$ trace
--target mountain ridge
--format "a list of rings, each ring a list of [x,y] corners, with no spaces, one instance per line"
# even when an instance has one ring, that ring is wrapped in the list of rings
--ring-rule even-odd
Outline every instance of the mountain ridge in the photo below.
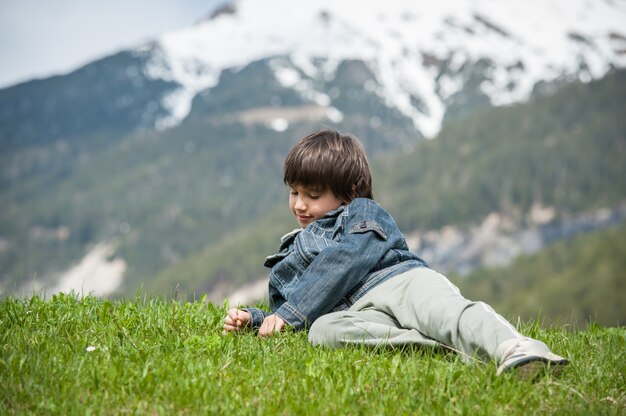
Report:
[[[308,104],[314,103],[335,111],[345,91],[330,92],[328,85],[342,61],[361,60],[373,76],[364,87],[382,103],[411,121],[418,136],[434,137],[448,118],[466,115],[471,107],[498,106],[527,100],[532,94],[550,84],[601,78],[609,69],[626,67],[626,2],[596,2],[556,0],[527,2],[523,5],[511,0],[497,3],[481,0],[446,0],[426,8],[405,0],[394,0],[365,7],[355,0],[306,2],[279,0],[267,3],[242,0],[224,5],[228,13],[220,13],[189,28],[170,32],[137,46],[100,59],[66,75],[52,77],[44,85],[56,84],[58,88],[47,93],[42,91],[40,80],[23,83],[0,90],[0,123],[15,127],[17,117],[32,127],[23,134],[65,136],[83,131],[70,122],[63,128],[63,113],[76,114],[73,118],[80,123],[89,114],[103,114],[100,125],[106,122],[124,122],[129,130],[151,127],[165,129],[178,124],[192,112],[194,98],[218,85],[223,71],[237,71],[259,61],[271,61],[275,80],[285,89],[290,89]],[[0,142],[12,138],[11,130],[2,130]],[[93,89],[102,91],[100,103],[93,99]],[[105,75],[116,82],[98,85]],[[42,118],[43,126],[31,125],[37,117]],[[78,113],[70,100],[82,103]],[[90,82],[77,90],[76,85],[81,82]]]
[[[537,83],[580,78],[585,81],[601,77],[612,67],[626,66],[626,35],[622,28],[626,15],[626,3],[603,2],[595,3],[554,0],[528,3],[447,0],[423,9],[410,1],[396,0],[364,7],[357,1],[319,1],[315,3],[279,0],[265,5],[243,0],[236,2],[233,9],[195,27],[165,34],[149,47],[156,48],[155,60],[147,66],[151,77],[179,83],[178,97],[171,100],[171,118],[163,121],[166,127],[188,113],[189,97],[214,85],[221,70],[242,67],[254,61],[276,57],[285,57],[293,76],[310,85],[307,94],[320,105],[332,105],[333,99],[322,89],[315,89],[315,83],[332,77],[338,62],[353,58],[365,62],[375,75],[377,92],[389,106],[396,108],[413,121],[417,129],[428,138],[439,132],[448,102],[470,82],[479,82],[478,90],[495,106],[526,100]],[[472,71],[465,66],[487,65],[480,80],[471,79]]]

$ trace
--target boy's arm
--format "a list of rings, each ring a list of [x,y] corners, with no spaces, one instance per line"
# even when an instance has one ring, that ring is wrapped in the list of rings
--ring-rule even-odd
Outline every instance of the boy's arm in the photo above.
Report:
[[[310,324],[321,315],[328,312],[360,282],[389,250],[398,244],[397,235],[401,236],[393,219],[372,200],[359,200],[351,209],[346,225],[345,235],[341,241],[321,251],[298,280],[298,296],[292,296],[274,312],[295,329],[301,329]],[[390,239],[392,235],[397,236]]]
[[[250,327],[251,315],[248,311],[242,309],[232,308],[228,310],[228,312],[224,319],[224,323],[223,327],[224,333],[231,332],[240,332]],[[260,326],[258,333],[260,337],[266,337],[272,335],[273,333],[282,331],[285,326],[285,320],[274,314],[270,314],[265,318]]]
[[[243,308],[241,310],[247,311],[251,316],[250,323],[249,327],[255,330],[260,328],[267,317],[272,315],[285,301],[285,300],[277,289],[273,285],[270,281],[269,283],[268,288],[268,293],[270,304],[270,308],[272,312],[267,312],[258,308],[253,307]]]

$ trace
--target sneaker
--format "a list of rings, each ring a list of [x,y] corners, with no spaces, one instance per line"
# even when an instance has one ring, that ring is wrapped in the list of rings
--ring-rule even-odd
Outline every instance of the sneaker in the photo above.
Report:
[[[500,375],[505,372],[515,370],[520,379],[532,381],[549,369],[555,374],[559,374],[563,367],[569,363],[567,359],[552,353],[549,349],[543,342],[528,338],[516,339],[504,342],[497,350],[497,357],[501,359],[496,375]]]

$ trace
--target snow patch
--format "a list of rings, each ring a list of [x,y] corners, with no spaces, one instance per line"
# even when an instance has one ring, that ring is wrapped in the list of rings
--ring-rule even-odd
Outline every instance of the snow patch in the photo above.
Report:
[[[272,129],[278,132],[283,132],[287,130],[289,126],[289,122],[284,118],[276,118],[272,120],[271,120],[269,124],[271,128]]]
[[[83,257],[79,263],[60,275],[56,284],[51,284],[46,287],[39,285],[33,286],[34,291],[44,290],[47,297],[59,293],[68,293],[73,291],[84,295],[91,294],[95,296],[105,296],[114,292],[122,283],[127,266],[125,261],[120,258],[111,258],[115,250],[115,245],[111,243],[100,243],[93,248]]]
[[[284,87],[296,90],[305,101],[313,102],[321,106],[328,106],[331,101],[330,97],[326,94],[315,89],[312,80],[303,78],[298,71],[291,66],[287,61],[280,59],[274,59],[269,62],[270,66],[274,71],[274,74],[278,82]]]
[[[91,295],[103,297],[113,293],[121,286],[127,267],[126,263],[122,258],[113,257],[117,244],[109,242],[101,242],[90,250],[78,263],[51,279],[39,280],[36,275],[33,281],[13,291],[10,295],[21,297],[26,297],[38,294],[47,297],[55,294],[75,292],[80,295]],[[0,293],[7,293],[8,288],[0,286]]]
[[[100,243],[90,250],[79,263],[62,274],[56,285],[50,286],[45,291],[48,296],[53,294],[74,292],[85,295],[92,294],[95,296],[105,296],[111,294],[122,284],[124,275],[127,268],[126,262],[120,258],[110,258],[115,251],[116,246],[111,243]]]

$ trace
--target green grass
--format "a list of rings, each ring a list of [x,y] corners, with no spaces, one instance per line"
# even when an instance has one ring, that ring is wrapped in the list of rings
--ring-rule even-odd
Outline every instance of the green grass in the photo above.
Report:
[[[5,298],[0,303],[0,414],[265,414],[270,415],[371,414],[625,414],[626,407],[626,329],[590,325],[584,330],[558,328],[542,329],[535,322],[522,325],[521,332],[542,340],[558,353],[569,357],[573,362],[558,379],[548,374],[535,384],[521,381],[510,374],[497,378],[494,363],[466,365],[456,356],[418,349],[399,350],[354,348],[339,350],[327,350],[310,346],[304,333],[286,333],[264,340],[250,334],[222,336],[221,325],[224,308],[203,301],[182,302],[140,298],[116,301],[59,294],[48,301],[36,296],[29,299]]]

